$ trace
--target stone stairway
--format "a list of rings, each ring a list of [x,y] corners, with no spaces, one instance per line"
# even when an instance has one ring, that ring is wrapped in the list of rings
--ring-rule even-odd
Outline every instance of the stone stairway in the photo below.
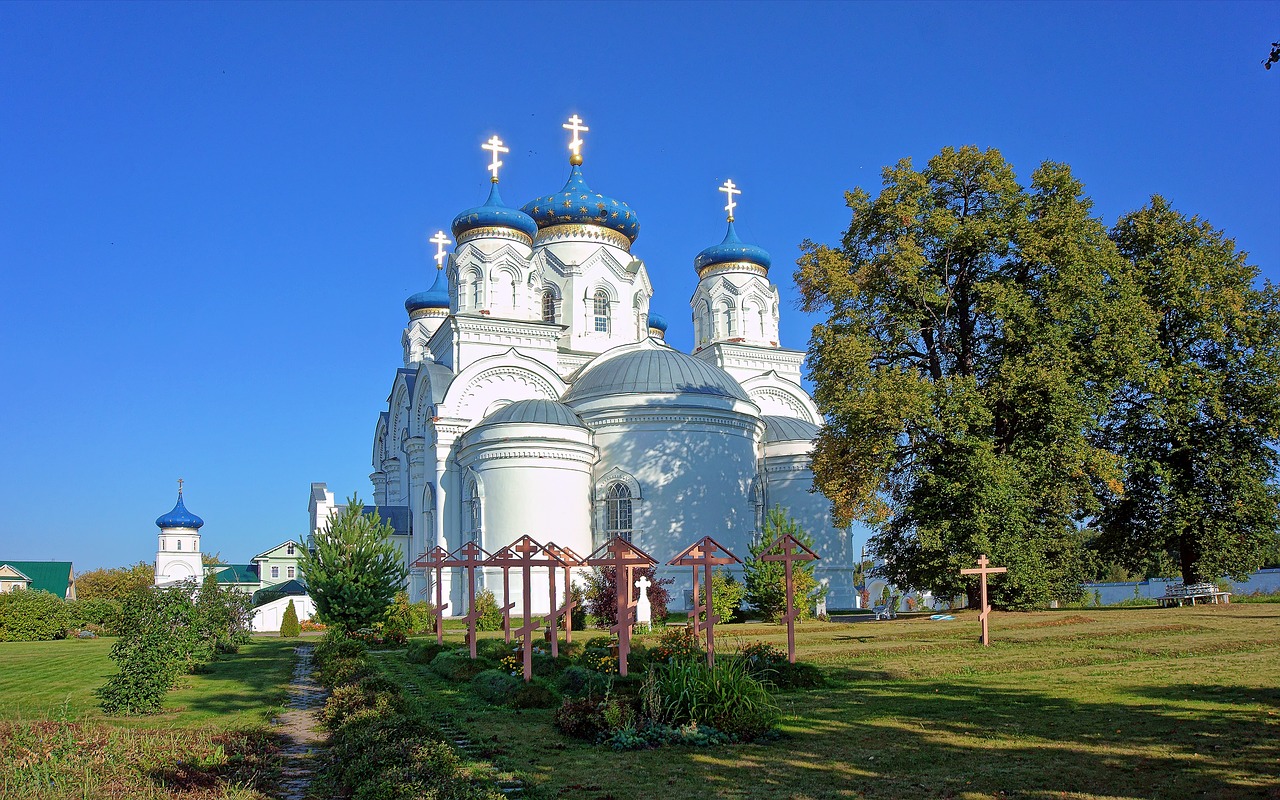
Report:
[[[288,687],[289,697],[285,705],[286,710],[273,720],[274,725],[286,743],[283,752],[282,780],[278,795],[281,800],[304,800],[316,772],[316,753],[323,745],[326,735],[319,723],[316,711],[325,703],[327,693],[313,678],[312,645],[302,644],[295,649],[297,657],[292,681]]]

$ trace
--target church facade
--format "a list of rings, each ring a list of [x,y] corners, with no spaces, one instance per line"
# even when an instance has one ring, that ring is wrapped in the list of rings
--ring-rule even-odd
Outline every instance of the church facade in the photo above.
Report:
[[[575,115],[565,127],[572,132],[569,178],[563,188],[515,208],[504,203],[497,186],[502,143],[496,136],[483,147],[492,154],[490,195],[484,204],[460,213],[452,223],[453,242],[437,233],[437,273],[433,286],[407,299],[401,362],[373,431],[373,503],[396,527],[396,540],[408,563],[437,545],[451,551],[472,540],[491,553],[525,535],[587,554],[614,535],[622,535],[662,563],[705,535],[745,559],[769,508],[780,504],[816,541],[818,579],[828,587],[831,607],[853,607],[853,555],[848,531],[831,527],[826,498],[813,492],[808,458],[821,418],[799,381],[803,352],[779,346],[779,292],[769,278],[769,253],[739,239],[733,227],[736,187],[726,181],[728,228],[722,242],[698,253],[692,262],[697,278],[691,301],[696,347],[688,354],[666,344],[666,323],[648,309],[654,292],[644,262],[633,253],[640,221],[626,203],[591,189],[584,174],[579,133],[586,130]],[[325,484],[313,484],[310,508],[313,534],[337,508]],[[461,574],[444,574],[443,589],[452,615],[467,611]],[[671,606],[678,609],[689,583],[688,569],[667,567],[658,574],[676,578]],[[409,576],[411,596],[435,598],[430,575],[417,568]],[[500,571],[480,577],[503,603]],[[547,592],[535,586],[533,614],[546,612]],[[513,579],[511,600],[518,603],[523,591]]]

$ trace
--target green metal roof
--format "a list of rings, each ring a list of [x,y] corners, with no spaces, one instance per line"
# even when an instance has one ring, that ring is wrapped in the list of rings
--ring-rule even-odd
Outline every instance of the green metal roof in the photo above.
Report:
[[[219,583],[260,583],[260,578],[254,565],[233,565],[225,566],[216,573],[216,578]]]
[[[72,575],[72,562],[44,561],[16,561],[0,559],[0,564],[7,564],[18,570],[31,579],[30,589],[47,591],[61,598],[66,598]]]

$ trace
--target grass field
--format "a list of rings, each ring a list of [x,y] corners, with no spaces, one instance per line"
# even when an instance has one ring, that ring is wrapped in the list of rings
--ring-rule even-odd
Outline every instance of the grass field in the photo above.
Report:
[[[817,798],[1280,798],[1280,606],[1258,604],[1167,609],[1146,608],[993,615],[993,646],[984,649],[976,641],[976,615],[962,612],[953,623],[925,619],[802,625],[797,634],[800,658],[820,665],[832,683],[828,689],[779,695],[788,716],[779,741],[717,749],[667,749],[617,753],[562,737],[551,725],[551,711],[514,711],[484,705],[463,688],[443,683],[395,655],[384,656],[390,667],[430,688],[425,702],[466,731],[498,769],[524,775],[544,797],[637,799],[698,797]],[[762,640],[785,646],[784,628],[765,625],[717,626],[717,643]]]
[[[141,717],[106,717],[98,708],[93,692],[116,670],[108,657],[112,639],[0,644],[0,797],[26,800],[76,798],[219,798],[223,800],[262,800],[278,781],[277,744],[267,730],[267,719],[281,707],[293,665],[293,642],[277,639],[256,639],[235,655],[225,656],[200,673],[183,677],[181,686],[167,695],[164,713]]]

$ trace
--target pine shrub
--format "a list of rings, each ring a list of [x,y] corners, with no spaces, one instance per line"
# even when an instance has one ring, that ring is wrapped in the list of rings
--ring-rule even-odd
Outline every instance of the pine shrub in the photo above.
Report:
[[[475,608],[479,615],[476,624],[476,629],[480,631],[494,631],[502,629],[503,615],[501,610],[492,591],[485,589],[478,593],[475,598]]]
[[[301,629],[297,613],[292,599],[287,604],[282,620],[279,635],[284,638],[297,638],[301,634]]]

